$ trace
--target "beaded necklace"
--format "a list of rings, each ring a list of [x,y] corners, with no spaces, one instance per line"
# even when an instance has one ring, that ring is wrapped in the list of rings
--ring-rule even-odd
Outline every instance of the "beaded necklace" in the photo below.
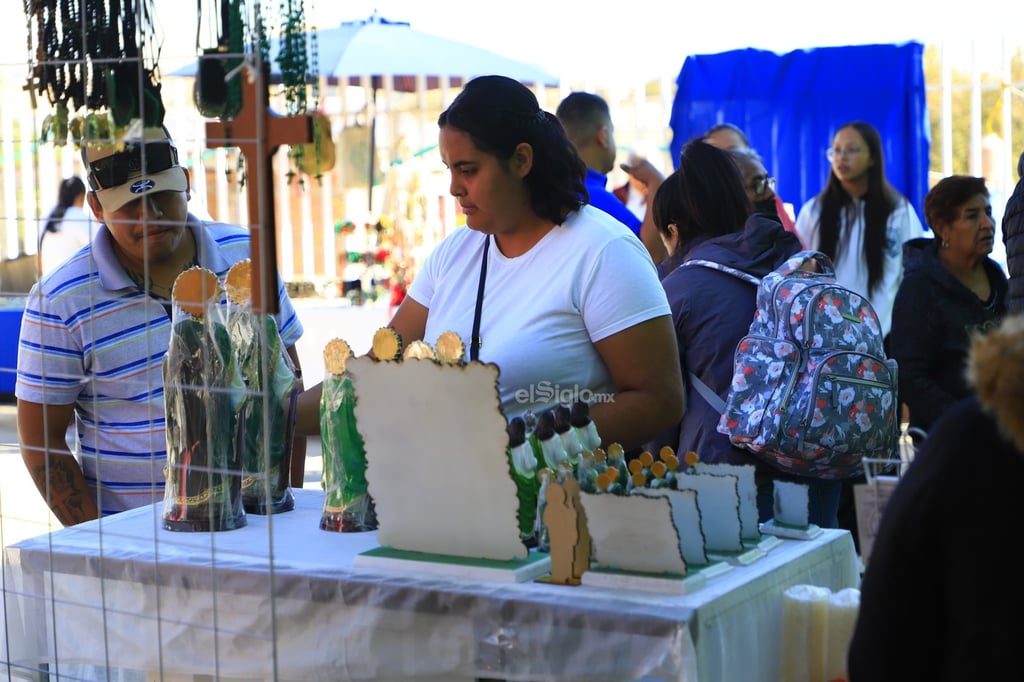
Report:
[[[32,95],[44,95],[58,112],[51,124],[56,144],[62,144],[69,131],[69,113],[84,109],[94,112],[108,108],[115,126],[122,127],[141,117],[145,126],[157,126],[163,123],[164,113],[157,68],[158,45],[152,0],[23,0],[28,31],[26,40],[29,59],[27,88]]]

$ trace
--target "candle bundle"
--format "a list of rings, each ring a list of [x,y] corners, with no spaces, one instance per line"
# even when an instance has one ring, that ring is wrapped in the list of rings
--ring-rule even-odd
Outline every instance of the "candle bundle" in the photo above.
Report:
[[[848,680],[846,667],[847,654],[859,611],[860,591],[853,588],[847,588],[830,595],[828,604],[824,670],[824,680]]]
[[[828,603],[831,592],[827,588],[808,585],[796,585],[786,590],[783,595],[783,613],[781,675],[782,682],[820,682],[823,668],[825,633]]]
[[[785,682],[830,682],[847,679],[846,658],[859,607],[860,591],[851,587],[834,593],[827,588],[809,585],[796,585],[784,591],[782,614],[783,619],[780,681]]]

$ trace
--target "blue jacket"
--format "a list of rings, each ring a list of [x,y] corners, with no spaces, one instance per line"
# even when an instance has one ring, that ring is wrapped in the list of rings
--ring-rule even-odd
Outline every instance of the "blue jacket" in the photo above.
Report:
[[[727,437],[716,430],[720,414],[705,401],[691,384],[687,373],[692,372],[725,400],[731,384],[735,346],[747,333],[755,312],[757,289],[751,284],[727,274],[704,267],[680,267],[667,274],[662,281],[671,309],[678,342],[684,383],[687,387],[685,412],[678,427],[647,446],[654,454],[663,445],[671,445],[681,457],[689,450],[697,451],[701,461],[737,464],[756,464],[759,472],[775,471],[745,450],[732,445]],[[692,247],[681,260],[701,259],[720,263],[761,278],[784,263],[789,257],[801,250],[800,242],[794,234],[786,231],[778,221],[755,215],[748,219],[743,230],[703,241]]]
[[[599,209],[611,215],[626,226],[639,237],[642,221],[635,216],[611,191],[607,190],[607,176],[588,168],[585,183],[590,199],[589,203]]]

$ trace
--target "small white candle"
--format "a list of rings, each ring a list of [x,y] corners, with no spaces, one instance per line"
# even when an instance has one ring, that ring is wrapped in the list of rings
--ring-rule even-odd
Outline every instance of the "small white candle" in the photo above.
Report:
[[[831,591],[827,588],[810,585],[796,585],[786,590],[783,595],[783,622],[780,682],[821,682],[823,670],[827,610]]]

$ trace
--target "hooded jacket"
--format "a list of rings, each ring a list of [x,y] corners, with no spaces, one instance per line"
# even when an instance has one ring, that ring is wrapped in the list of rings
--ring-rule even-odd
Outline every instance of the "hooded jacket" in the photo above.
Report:
[[[1024,590],[1019,589],[1020,565],[1005,554],[1020,532],[1021,498],[1024,479],[1024,315],[1014,315],[993,332],[973,342],[968,375],[977,395],[956,403],[938,421],[886,505],[862,581],[860,607],[847,659],[850,682],[883,682],[913,680],[950,681],[1015,679],[1020,670],[1020,643],[1024,638]]]
[[[672,311],[686,390],[686,409],[679,426],[647,446],[653,453],[666,444],[680,454],[693,450],[699,453],[702,461],[716,463],[755,464],[759,472],[775,471],[745,450],[731,445],[729,438],[716,430],[720,414],[701,397],[687,376],[691,371],[724,399],[731,385],[735,348],[741,338],[747,334],[756,309],[756,287],[729,274],[703,267],[677,267],[661,280]],[[681,260],[701,259],[723,264],[761,278],[784,263],[789,257],[801,250],[799,239],[792,233],[785,231],[780,222],[755,214],[747,220],[742,231],[711,238],[693,246]]]
[[[1007,305],[1008,311],[1012,313],[1024,313],[1024,152],[1018,162],[1018,175],[1022,177],[1017,183],[1011,196],[1006,205],[1002,223],[1002,233],[1010,278]]]
[[[991,330],[1006,314],[1007,279],[997,263],[989,258],[983,262],[994,294],[989,302],[982,301],[941,264],[937,255],[937,240],[921,237],[904,244],[904,276],[894,303],[890,351],[898,366],[900,400],[908,406],[912,425],[928,431],[939,416],[955,402],[972,393],[964,375],[971,334]]]

